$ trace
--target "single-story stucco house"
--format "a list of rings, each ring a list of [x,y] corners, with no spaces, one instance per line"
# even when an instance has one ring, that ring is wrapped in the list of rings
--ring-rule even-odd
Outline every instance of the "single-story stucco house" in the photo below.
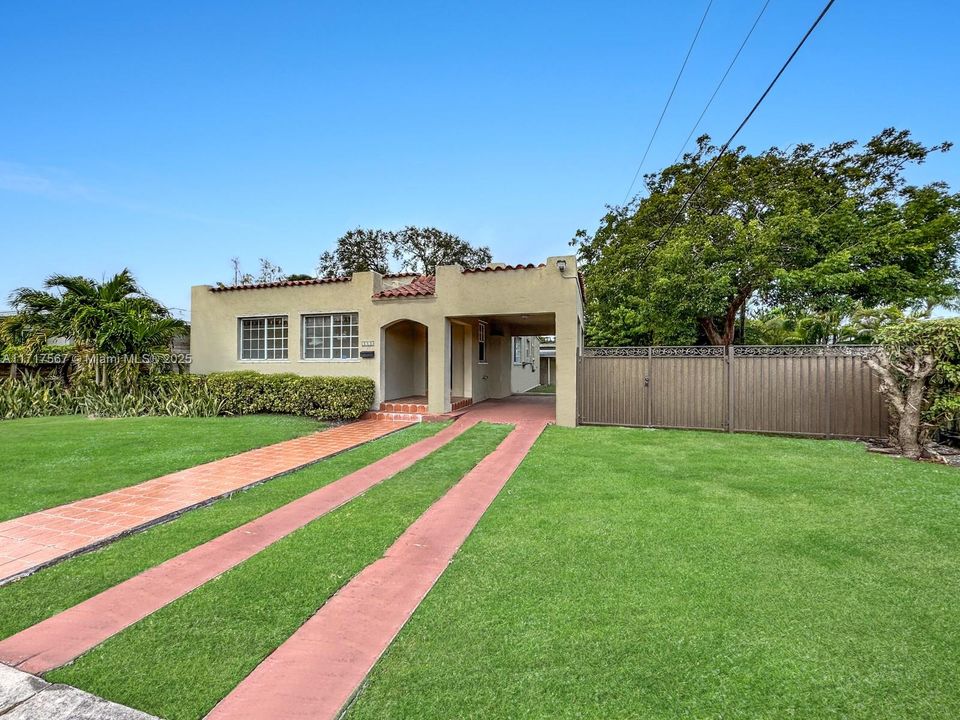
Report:
[[[584,302],[583,284],[573,256],[556,256],[539,265],[494,265],[468,270],[456,265],[438,267],[435,275],[386,275],[362,271],[346,277],[227,286],[200,285],[192,288],[191,372],[201,373],[245,369],[313,375],[370,377],[376,384],[376,408],[395,399],[419,398],[430,414],[442,414],[465,405],[529,389],[540,383],[538,336],[555,335],[556,418],[559,425],[576,425],[577,360],[582,342]]]

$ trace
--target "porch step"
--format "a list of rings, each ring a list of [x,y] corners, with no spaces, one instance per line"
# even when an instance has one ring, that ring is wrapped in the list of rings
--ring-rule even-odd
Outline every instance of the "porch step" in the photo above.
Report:
[[[461,398],[452,402],[451,412],[456,412],[464,409],[472,405],[472,398]]]
[[[401,399],[382,402],[378,413],[412,415],[429,415],[428,403],[424,402],[419,402],[415,399]],[[451,403],[451,412],[458,412],[468,407],[473,403],[471,398],[454,397]],[[402,418],[381,418],[382,419],[404,419]]]
[[[389,401],[380,403],[380,412],[387,413],[420,414],[424,414],[428,413],[428,405],[424,403],[423,404],[399,401]]]
[[[380,410],[381,411],[367,411],[360,419],[384,420],[406,422],[438,422],[450,419],[450,416],[425,413],[388,412]]]

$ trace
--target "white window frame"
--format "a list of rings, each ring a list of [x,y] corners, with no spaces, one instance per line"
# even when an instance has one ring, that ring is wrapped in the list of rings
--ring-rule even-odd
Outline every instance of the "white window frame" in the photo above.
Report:
[[[238,361],[246,363],[278,362],[289,362],[289,319],[287,315],[281,314],[242,316],[237,318],[237,353]],[[255,323],[262,325],[263,357],[244,357],[245,350],[253,349],[244,347],[244,329]],[[273,338],[268,333],[268,324],[270,320],[274,321],[283,320],[282,332],[277,336],[275,327]],[[277,356],[278,351],[282,351],[282,356]],[[275,357],[267,357],[272,352]]]
[[[483,321],[478,321],[478,331],[477,335],[478,345],[478,364],[487,364],[487,323]]]
[[[524,338],[519,336],[514,336],[512,339],[512,359],[513,365],[518,366],[522,365],[524,361],[524,349],[523,344]]]
[[[359,332],[359,313],[355,311],[336,311],[332,312],[320,312],[302,313],[300,317],[300,330],[301,334],[300,349],[300,359],[305,362],[359,362],[360,343]],[[328,334],[329,344],[327,350],[328,356],[321,356],[309,357],[307,345],[308,338],[307,327],[307,321],[316,318],[329,318]],[[339,329],[346,327],[352,328],[355,332],[347,336],[333,334],[337,326],[333,319],[345,316],[351,316],[352,322],[347,325],[340,322]],[[354,345],[344,346],[342,343],[344,336],[356,341]],[[343,350],[349,350],[350,357],[342,357]],[[334,345],[336,340],[341,341],[341,346],[335,350]],[[335,352],[339,352],[341,357],[334,357]]]

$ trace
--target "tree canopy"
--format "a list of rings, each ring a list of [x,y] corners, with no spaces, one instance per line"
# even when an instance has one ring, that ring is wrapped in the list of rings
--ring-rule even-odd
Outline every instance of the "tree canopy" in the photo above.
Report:
[[[948,151],[948,143],[928,147],[912,139],[909,132],[888,128],[863,145],[848,140],[819,148],[805,143],[783,150],[775,147],[753,156],[742,146],[721,156],[707,135],[698,139],[698,148],[678,163],[645,177],[646,193],[625,206],[610,208],[593,234],[580,230],[574,240],[589,285],[588,335],[597,344],[691,343],[732,344],[739,315],[748,302],[764,309],[780,308],[789,314],[834,313],[846,317],[858,309],[888,306],[904,309],[952,303],[959,293],[957,254],[960,238],[960,195],[951,194],[943,182],[919,187],[907,184],[903,170],[926,159],[930,153]]]
[[[318,266],[318,275],[328,277],[346,275],[353,272],[374,271],[385,274],[393,270],[423,274],[434,274],[438,265],[459,264],[467,268],[481,267],[492,261],[492,255],[488,247],[474,247],[456,235],[431,227],[408,226],[399,231],[357,228],[346,233],[337,240],[335,248],[322,254]]]

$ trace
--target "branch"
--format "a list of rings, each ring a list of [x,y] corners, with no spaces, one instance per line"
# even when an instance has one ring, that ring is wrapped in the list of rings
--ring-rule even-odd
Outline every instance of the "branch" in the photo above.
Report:
[[[890,360],[882,350],[875,355],[864,356],[863,361],[880,377],[880,392],[884,394],[897,415],[902,415],[906,409],[906,401],[903,393],[900,389],[898,381],[889,368]]]

